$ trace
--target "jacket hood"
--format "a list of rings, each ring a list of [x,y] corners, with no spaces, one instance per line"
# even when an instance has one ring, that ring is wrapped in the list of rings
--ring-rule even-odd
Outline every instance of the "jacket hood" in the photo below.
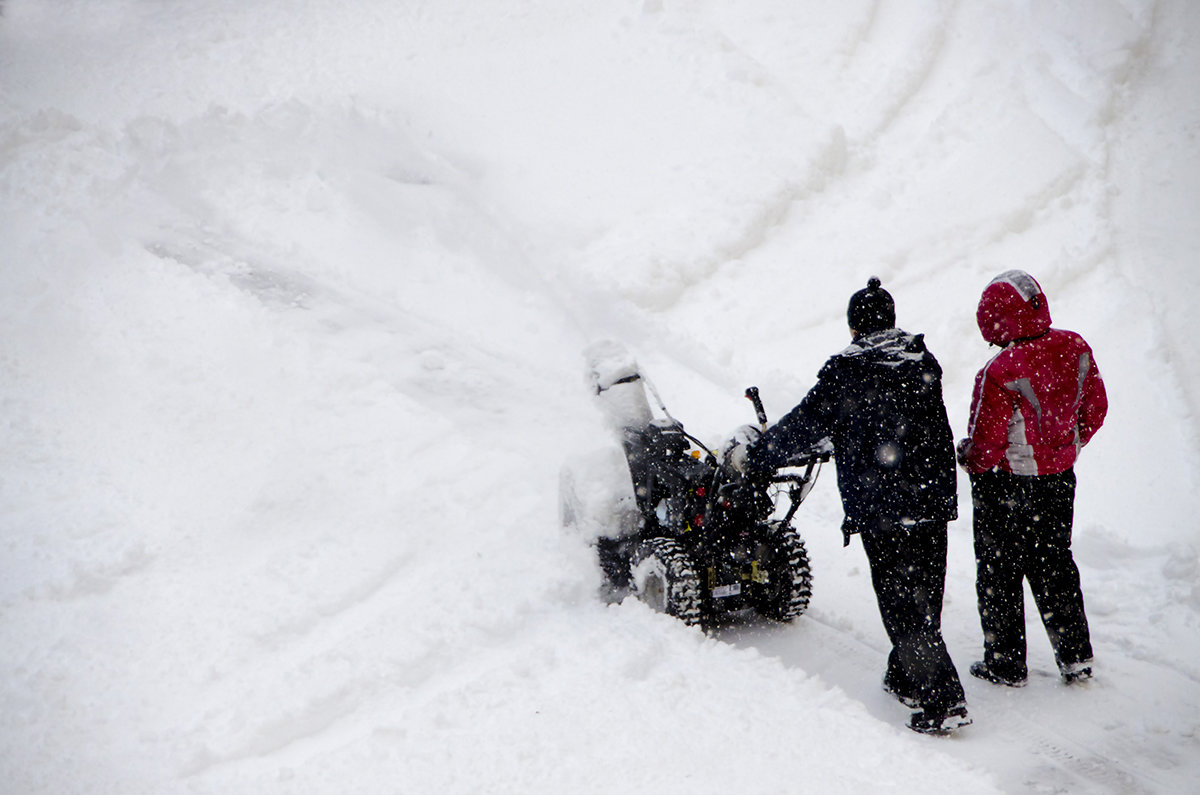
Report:
[[[893,367],[900,366],[906,362],[922,361],[927,350],[924,343],[923,334],[910,334],[898,328],[889,328],[866,335],[861,335],[851,345],[841,352],[841,356],[858,358],[875,363]]]
[[[984,340],[1002,347],[1016,340],[1040,336],[1050,328],[1051,324],[1048,301],[1036,280],[1026,272],[1019,270],[1009,270],[994,278],[983,291],[977,310],[977,323]]]

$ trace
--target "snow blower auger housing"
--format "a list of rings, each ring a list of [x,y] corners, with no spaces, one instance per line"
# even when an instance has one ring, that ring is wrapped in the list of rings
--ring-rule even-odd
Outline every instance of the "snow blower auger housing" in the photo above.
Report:
[[[598,535],[595,546],[608,586],[616,593],[633,592],[640,600],[689,624],[711,627],[752,611],[775,621],[788,622],[806,611],[811,593],[811,574],[805,542],[790,522],[813,486],[822,464],[831,458],[831,446],[826,442],[789,461],[785,467],[760,479],[745,479],[726,463],[734,449],[755,439],[767,420],[756,388],[747,389],[760,425],[740,427],[716,452],[691,435],[669,414],[626,350],[616,343],[600,343],[587,350],[589,381],[624,451],[636,506],[636,522],[625,521],[623,532]],[[653,393],[662,416],[655,416],[646,397]]]

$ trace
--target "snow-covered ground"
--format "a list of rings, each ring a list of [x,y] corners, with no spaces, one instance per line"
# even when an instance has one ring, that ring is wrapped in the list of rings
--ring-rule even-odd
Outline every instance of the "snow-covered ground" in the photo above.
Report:
[[[932,0],[492,0],[188,0],[0,0],[0,779],[10,793],[513,792],[1187,792],[1200,780],[1200,358],[1196,357],[1200,186],[1200,5],[1189,0],[974,1]],[[902,728],[907,713],[878,689],[887,647],[858,542],[842,550],[834,473],[826,473],[798,516],[816,577],[811,610],[791,626],[748,625],[707,636],[632,601],[606,606],[587,540],[559,527],[558,470],[609,441],[582,381],[582,348],[603,337],[625,341],[691,432],[714,441],[752,416],[741,390],[757,383],[774,418],[803,396],[824,358],[846,344],[845,300],[874,273],[896,297],[900,326],[922,332],[947,371],[946,396],[956,435],[964,433],[971,380],[989,354],[974,326],[974,302],[993,274],[1016,266],[1033,272],[1048,292],[1057,326],[1079,330],[1092,342],[1113,403],[1108,422],[1080,462],[1075,544],[1095,643],[1097,678],[1084,688],[1059,684],[1043,630],[1030,620],[1030,686],[1004,691],[965,676],[979,649],[966,477],[952,534],[944,629],[976,722],[950,739],[921,737]]]

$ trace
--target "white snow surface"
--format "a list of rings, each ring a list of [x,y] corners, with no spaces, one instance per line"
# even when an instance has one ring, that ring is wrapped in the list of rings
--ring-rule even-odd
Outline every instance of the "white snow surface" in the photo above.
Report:
[[[2,0],[0,33],[0,781],[12,793],[1194,792],[1200,777],[1200,360],[1197,356],[1200,230],[1200,4],[1184,0],[692,0],[355,0]],[[691,433],[713,440],[754,417],[741,391],[757,384],[773,418],[801,399],[825,358],[846,345],[845,301],[876,274],[897,299],[899,326],[923,334],[943,365],[951,423],[963,435],[973,375],[991,354],[973,324],[977,295],[995,273],[1028,269],[1047,290],[1056,326],[1078,330],[1093,344],[1113,408],[1080,462],[1075,541],[1096,652],[1095,681],[1064,687],[1030,602],[1028,688],[998,689],[966,675],[980,651],[966,477],[951,532],[944,628],[975,722],[949,739],[918,736],[902,727],[908,713],[879,689],[887,648],[859,542],[844,550],[832,468],[797,515],[815,571],[811,610],[790,626],[753,623],[707,635],[631,600],[606,605],[589,541],[558,522],[559,469],[612,443],[583,379],[583,348],[601,339],[623,340]]]

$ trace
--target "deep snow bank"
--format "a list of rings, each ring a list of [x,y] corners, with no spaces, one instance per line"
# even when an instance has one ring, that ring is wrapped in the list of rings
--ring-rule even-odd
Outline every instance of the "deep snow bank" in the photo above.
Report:
[[[977,739],[938,745],[905,734],[893,704],[874,703],[880,629],[853,550],[838,549],[832,477],[806,507],[819,579],[812,623],[724,644],[647,613],[638,602],[601,606],[589,549],[556,526],[558,465],[605,435],[580,383],[580,349],[597,336],[622,336],[638,350],[677,415],[708,439],[749,418],[739,390],[758,381],[774,417],[802,394],[823,357],[844,344],[844,298],[873,271],[897,294],[903,324],[926,332],[947,370],[951,417],[961,431],[970,377],[987,354],[972,329],[973,299],[994,270],[1024,264],[1044,281],[1060,321],[1090,336],[1115,397],[1113,416],[1082,471],[1080,558],[1097,605],[1097,639],[1133,692],[1163,706],[1145,726],[1096,697],[1104,743],[1162,751],[1142,780],[1188,780],[1190,690],[1176,699],[1137,683],[1147,668],[1195,677],[1196,638],[1193,374],[1159,343],[1191,331],[1160,284],[1195,240],[1153,201],[1133,206],[1112,198],[1143,171],[1135,147],[1180,140],[1175,121],[1195,22],[1179,5],[1103,4],[1101,11],[942,4],[646,3],[394,3],[78,2],[7,1],[0,19],[0,395],[5,411],[0,457],[1,770],[22,791],[608,790],[627,783],[718,792],[736,784],[772,791],[983,791],[993,776],[1011,790],[1047,764],[1037,750],[1015,748],[997,765],[1006,712],[981,694]],[[966,538],[956,534],[946,626],[960,668],[975,648]],[[820,649],[846,649],[846,687]]]

